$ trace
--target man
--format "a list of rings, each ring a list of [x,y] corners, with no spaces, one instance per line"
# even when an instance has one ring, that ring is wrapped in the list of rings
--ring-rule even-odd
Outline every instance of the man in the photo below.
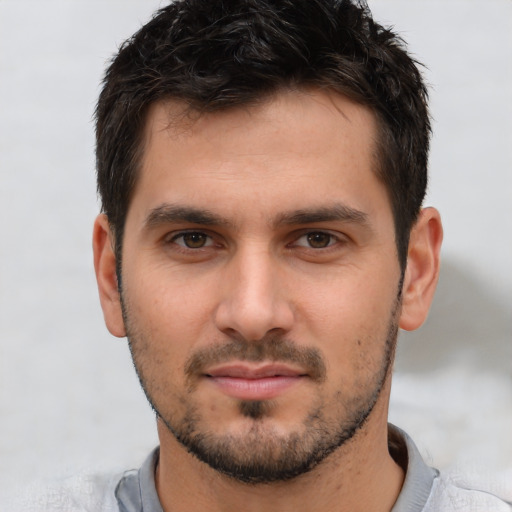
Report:
[[[103,211],[94,225],[94,257],[101,302],[107,327],[114,336],[127,337],[140,382],[156,414],[160,445],[138,471],[127,472],[94,491],[96,509],[151,512],[248,510],[341,511],[387,511],[510,510],[505,503],[488,494],[459,488],[424,464],[410,437],[386,422],[397,329],[417,329],[427,315],[438,277],[442,227],[437,210],[420,208],[425,194],[430,126],[424,85],[416,65],[397,36],[375,23],[365,7],[343,0],[182,0],[165,7],[124,46],[109,67],[97,108],[97,171]]]

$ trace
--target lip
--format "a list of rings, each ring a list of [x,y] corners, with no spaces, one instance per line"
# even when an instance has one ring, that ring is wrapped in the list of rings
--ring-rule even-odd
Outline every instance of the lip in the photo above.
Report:
[[[214,367],[205,373],[205,377],[207,378],[224,393],[234,398],[245,400],[268,400],[276,397],[303,380],[307,375],[303,373],[298,369],[282,364],[277,364],[274,363],[257,366],[242,364],[233,364]]]

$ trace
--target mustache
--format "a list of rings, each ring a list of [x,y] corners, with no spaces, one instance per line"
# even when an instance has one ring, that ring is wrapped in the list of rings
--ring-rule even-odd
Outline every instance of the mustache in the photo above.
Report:
[[[267,361],[292,363],[299,366],[312,379],[320,382],[324,380],[326,375],[326,366],[323,358],[319,350],[315,348],[298,346],[291,340],[274,335],[265,337],[256,341],[248,341],[244,339],[232,339],[227,343],[200,349],[190,356],[185,365],[185,374],[189,379],[205,374],[208,367],[222,363],[226,363],[234,360],[239,361],[260,362]]]

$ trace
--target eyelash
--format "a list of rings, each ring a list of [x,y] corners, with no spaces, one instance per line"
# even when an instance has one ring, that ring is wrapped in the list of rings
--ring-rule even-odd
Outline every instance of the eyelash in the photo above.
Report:
[[[328,231],[322,230],[309,230],[307,231],[302,231],[298,234],[294,235],[293,240],[286,247],[292,249],[297,247],[316,252],[326,251],[341,243],[345,242],[343,238]],[[173,244],[182,251],[189,252],[198,252],[202,250],[206,250],[215,245],[214,238],[211,234],[203,231],[190,230],[177,233],[165,239],[166,244]],[[308,237],[318,236],[323,237],[328,237],[327,245],[323,247],[312,247],[307,241],[304,245],[297,243],[302,239]],[[192,236],[197,235],[205,238],[205,244],[197,247],[190,247],[186,245],[185,238],[187,235]],[[177,241],[181,239],[183,243]]]
[[[302,247],[316,251],[324,250],[328,249],[337,243],[341,241],[339,237],[329,232],[320,230],[313,231],[304,232],[298,237],[295,240],[291,245],[293,246]],[[327,245],[323,247],[313,247],[311,244],[313,236],[328,237]],[[303,238],[307,238],[308,242],[304,245],[299,245],[298,242]]]
[[[202,231],[196,231],[192,230],[188,231],[180,232],[174,235],[167,240],[166,239],[166,243],[171,243],[177,245],[181,250],[188,251],[198,251],[205,248],[210,247],[214,245],[212,236]],[[206,245],[202,245],[198,247],[190,247],[185,244],[185,238],[187,235],[190,236],[198,235],[206,239]],[[180,239],[183,239],[183,244],[176,242]]]

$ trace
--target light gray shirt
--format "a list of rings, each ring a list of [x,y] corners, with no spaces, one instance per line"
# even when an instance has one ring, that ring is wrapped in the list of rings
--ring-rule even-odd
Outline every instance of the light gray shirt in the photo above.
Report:
[[[467,512],[473,511],[477,512],[510,512],[512,507],[489,493],[467,489],[457,486],[440,476],[439,471],[428,466],[423,460],[415,444],[407,434],[394,426],[390,425],[389,430],[389,445],[391,454],[398,464],[402,466],[406,472],[405,480],[400,494],[391,512],[450,512],[454,511]],[[156,465],[158,461],[159,452],[156,448],[146,460],[140,469],[126,472],[120,480],[116,488],[115,493],[120,512],[163,512],[156,490],[154,477]]]
[[[7,512],[163,512],[155,486],[155,471],[158,461],[159,451],[157,447],[149,456],[139,469],[127,471],[120,475],[83,475],[71,478],[57,485],[33,488],[28,492],[17,492],[15,498],[7,501],[0,499],[0,511]],[[390,425],[389,434],[389,451],[397,463],[403,467],[406,472],[405,480],[400,494],[391,512],[512,512],[512,505],[481,489],[476,489],[461,478],[455,480],[428,466],[423,460],[416,446],[406,433]]]

